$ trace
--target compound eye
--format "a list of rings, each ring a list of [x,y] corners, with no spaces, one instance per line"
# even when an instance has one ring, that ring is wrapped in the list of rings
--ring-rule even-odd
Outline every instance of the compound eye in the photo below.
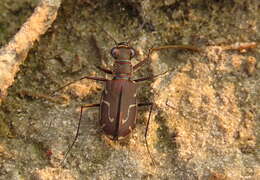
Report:
[[[119,53],[119,49],[116,47],[115,47],[111,49],[111,56],[116,59],[117,59]]]
[[[130,58],[134,58],[132,57],[136,56],[136,53],[134,49],[132,47],[130,50]]]

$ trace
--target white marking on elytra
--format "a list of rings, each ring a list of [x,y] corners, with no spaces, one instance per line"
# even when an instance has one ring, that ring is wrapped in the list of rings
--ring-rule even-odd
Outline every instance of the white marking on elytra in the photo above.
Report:
[[[108,92],[105,86],[104,92],[107,96]]]
[[[108,109],[108,118],[111,123],[113,123],[114,119],[115,118],[111,118],[110,115],[110,103],[107,101],[103,100],[102,102],[107,105]]]
[[[101,125],[101,129],[102,129],[107,125],[105,123]]]
[[[129,104],[127,116],[125,119],[122,119],[122,125],[127,122],[127,121],[129,117],[130,109],[136,106],[136,104],[131,104],[130,106]]]

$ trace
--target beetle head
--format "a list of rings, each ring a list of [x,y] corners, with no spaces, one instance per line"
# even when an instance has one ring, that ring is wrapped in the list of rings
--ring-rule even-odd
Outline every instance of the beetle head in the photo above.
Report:
[[[134,49],[130,46],[129,45],[127,42],[120,42],[122,43],[118,43],[117,46],[111,49],[111,56],[115,59],[125,60],[129,60],[134,57],[136,56],[136,53],[135,49]]]

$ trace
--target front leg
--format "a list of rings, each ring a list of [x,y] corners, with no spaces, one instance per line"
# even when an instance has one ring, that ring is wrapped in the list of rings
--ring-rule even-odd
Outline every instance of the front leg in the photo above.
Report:
[[[137,82],[139,82],[149,80],[151,80],[159,76],[166,74],[166,73],[170,71],[167,71],[156,75],[155,75],[147,77],[136,79],[132,81]]]
[[[53,91],[52,94],[53,94],[70,85],[78,81],[85,79],[89,79],[99,81],[107,81],[109,80],[105,78],[95,77],[85,76],[77,80],[75,80],[66,84],[63,86]]]
[[[96,69],[97,68],[102,71],[108,74],[112,74],[113,72],[110,70],[105,68],[98,65],[96,65]]]
[[[165,46],[160,46],[162,47],[153,48],[149,49],[149,51],[147,57],[143,60],[134,66],[133,67],[133,71],[135,71],[150,60],[150,56],[153,52],[167,49],[178,49],[189,50],[197,52],[201,52],[202,51],[201,49],[194,46],[186,45],[169,45]]]

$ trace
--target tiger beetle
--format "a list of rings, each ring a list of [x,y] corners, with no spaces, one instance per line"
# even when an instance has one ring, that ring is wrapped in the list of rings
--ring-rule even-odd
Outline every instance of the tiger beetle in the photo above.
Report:
[[[111,80],[106,78],[85,76],[77,80],[71,82],[65,85],[54,91],[54,93],[80,80],[84,79],[88,79],[105,82],[104,89],[102,93],[100,103],[96,104],[90,104],[81,106],[80,115],[76,134],[74,139],[72,143],[67,151],[61,164],[63,163],[71,149],[75,143],[78,137],[79,133],[80,126],[82,118],[83,109],[93,107],[99,107],[100,116],[99,121],[101,128],[105,135],[110,139],[115,141],[123,139],[127,136],[135,129],[137,112],[138,108],[142,106],[149,106],[149,113],[148,120],[146,124],[145,135],[145,144],[148,152],[154,165],[155,162],[151,155],[148,145],[147,139],[147,135],[153,106],[152,102],[139,103],[136,98],[137,92],[137,83],[142,81],[151,80],[167,72],[162,73],[157,75],[132,80],[132,74],[139,68],[150,60],[150,56],[153,52],[165,49],[183,49],[195,51],[199,52],[200,49],[192,46],[186,45],[175,45],[163,46],[156,48],[151,48],[147,56],[141,61],[133,66],[130,60],[136,56],[136,50],[130,46],[128,42],[124,42],[118,43],[114,40],[117,45],[111,49],[111,55],[114,59],[113,69],[112,70],[99,66],[96,67],[102,71],[113,76]]]

